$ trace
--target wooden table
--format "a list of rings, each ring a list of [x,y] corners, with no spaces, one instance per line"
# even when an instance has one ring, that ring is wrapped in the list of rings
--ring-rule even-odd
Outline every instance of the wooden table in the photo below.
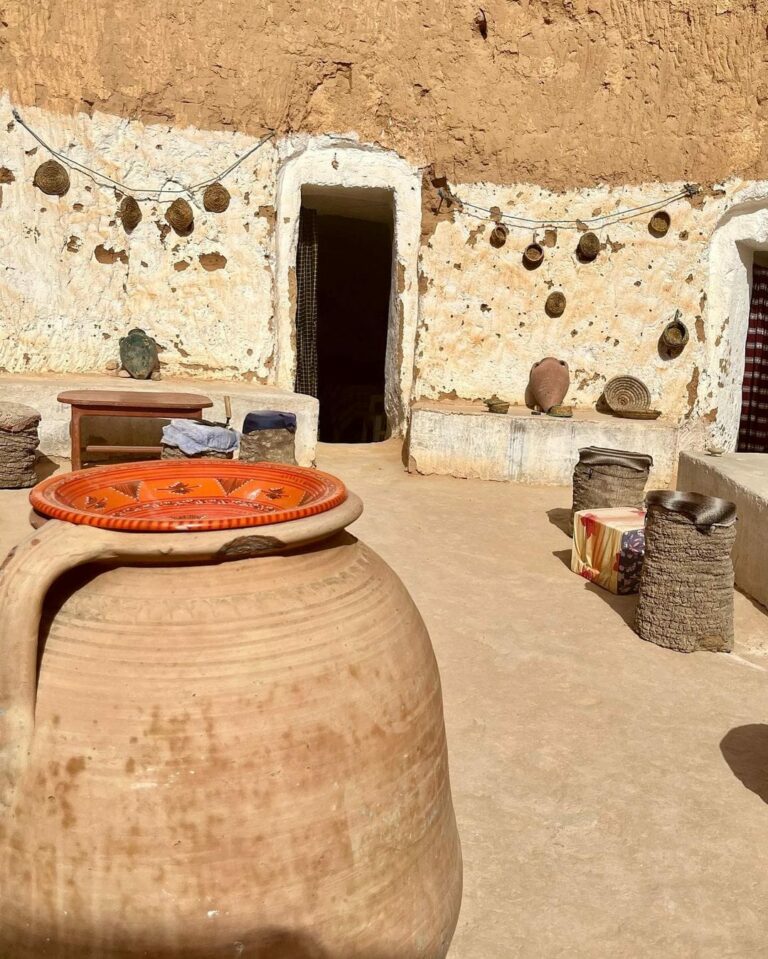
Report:
[[[58,402],[71,405],[70,435],[71,439],[71,462],[73,471],[82,468],[82,456],[81,421],[83,417],[129,417],[171,419],[202,419],[202,409],[212,407],[213,401],[203,394],[119,390],[83,390],[79,391],[67,391],[58,395]],[[156,446],[101,445],[85,446],[84,452],[135,453],[161,453],[162,447]]]

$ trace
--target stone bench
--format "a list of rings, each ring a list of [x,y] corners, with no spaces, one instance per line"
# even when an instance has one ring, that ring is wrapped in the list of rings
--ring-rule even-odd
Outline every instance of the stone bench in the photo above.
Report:
[[[736,538],[732,556],[737,587],[763,605],[768,606],[768,469],[768,454],[754,453],[734,453],[721,456],[685,452],[680,454],[677,482],[678,489],[722,498],[736,503],[738,517]]]
[[[40,452],[51,457],[68,458],[70,454],[70,407],[57,401],[58,394],[67,390],[107,389],[123,391],[133,389],[144,391],[201,393],[213,399],[213,407],[205,412],[206,419],[223,423],[225,419],[224,396],[230,396],[233,428],[240,429],[246,413],[261,409],[272,409],[295,413],[297,418],[296,445],[296,458],[299,465],[311,466],[315,458],[318,417],[318,401],[312,397],[264,386],[222,380],[184,379],[165,378],[159,381],[136,380],[99,375],[61,375],[26,376],[0,375],[0,401],[26,404],[38,410],[42,416],[39,428]],[[109,420],[110,435],[123,437],[133,421]],[[139,429],[147,429],[146,425],[135,424],[134,431],[127,439],[133,445],[139,445]],[[96,421],[99,431],[104,431],[104,422]]]
[[[570,485],[579,448],[590,446],[628,450],[650,454],[654,461],[649,484],[664,487],[672,481],[676,469],[678,446],[678,424],[662,419],[653,421],[624,419],[591,411],[576,411],[570,420],[534,414],[526,407],[512,407],[506,415],[490,414],[481,403],[439,402],[419,402],[413,405],[409,444],[409,471],[427,474],[442,474],[460,477],[511,481],[536,485]]]

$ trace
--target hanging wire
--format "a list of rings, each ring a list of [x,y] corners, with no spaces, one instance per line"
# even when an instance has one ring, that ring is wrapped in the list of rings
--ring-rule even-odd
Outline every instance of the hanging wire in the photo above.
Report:
[[[554,228],[583,230],[586,225],[593,224],[604,227],[623,219],[631,218],[651,209],[656,209],[683,198],[695,196],[701,190],[697,185],[686,183],[680,192],[648,203],[588,218],[553,220],[532,219],[501,211],[497,212],[498,208],[490,209],[468,202],[442,188],[437,191],[442,201],[456,206],[467,215],[484,220],[489,217],[508,220],[510,227],[530,231],[550,227]],[[478,211],[474,213],[469,210]]]
[[[15,120],[46,150],[58,160],[91,179],[98,187],[115,188],[126,194],[132,195],[135,199],[147,201],[159,199],[161,194],[179,195],[185,193],[189,195],[215,182],[219,182],[229,175],[241,164],[261,148],[264,144],[275,136],[275,132],[271,131],[256,144],[233,162],[222,172],[190,186],[152,188],[154,187],[132,187],[112,178],[106,174],[99,172],[55,149],[51,146],[24,121],[17,109],[11,110]],[[177,178],[168,176],[166,183]],[[135,194],[150,194],[145,196],[139,196]]]

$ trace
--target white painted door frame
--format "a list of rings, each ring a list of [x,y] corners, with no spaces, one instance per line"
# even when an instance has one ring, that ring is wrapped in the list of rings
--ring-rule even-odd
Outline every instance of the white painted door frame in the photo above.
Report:
[[[385,381],[385,406],[392,434],[405,435],[413,385],[418,313],[418,263],[421,216],[421,180],[418,171],[395,154],[349,141],[323,137],[303,141],[300,147],[293,147],[279,170],[277,189],[275,305],[277,358],[276,367],[277,387],[293,391],[296,363],[295,309],[295,270],[302,187],[376,188],[392,191],[394,204],[394,233]]]

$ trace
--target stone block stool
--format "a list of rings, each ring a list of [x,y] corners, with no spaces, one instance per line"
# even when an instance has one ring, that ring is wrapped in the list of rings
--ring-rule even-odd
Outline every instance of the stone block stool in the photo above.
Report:
[[[34,468],[39,444],[38,430],[41,414],[33,408],[22,404],[2,403],[0,407],[0,488],[11,489],[30,487],[36,485],[37,479]]]
[[[296,415],[292,413],[265,410],[250,413],[245,417],[240,444],[239,459],[248,462],[272,462],[296,465],[295,450]]]
[[[645,557],[640,580],[639,600],[636,617],[636,629],[641,638],[658,645],[684,652],[703,650],[728,652],[733,648],[733,605],[734,575],[731,554],[736,535],[736,509],[734,504],[726,500],[686,492],[652,491],[646,497]]]
[[[569,534],[573,536],[573,517],[577,511],[610,508],[642,508],[644,491],[653,459],[650,455],[634,452],[594,447],[587,447],[579,450],[579,460],[574,468],[572,509],[569,524]]]

